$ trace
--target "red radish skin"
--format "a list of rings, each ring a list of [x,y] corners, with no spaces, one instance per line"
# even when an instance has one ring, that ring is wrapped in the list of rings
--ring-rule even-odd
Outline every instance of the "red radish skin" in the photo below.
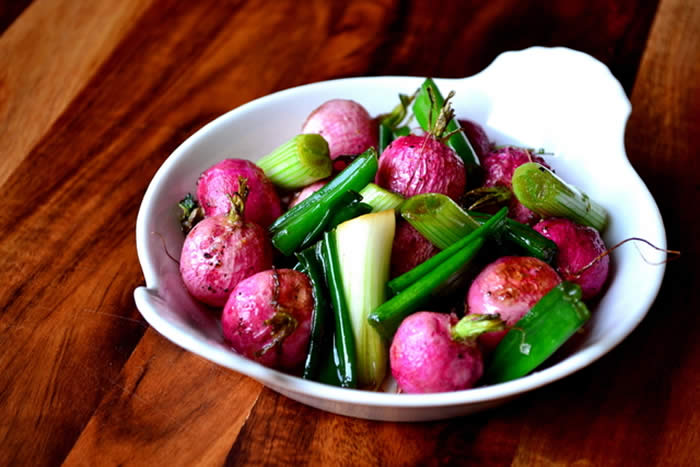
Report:
[[[396,229],[391,254],[391,277],[396,277],[407,272],[439,252],[440,250],[430,242],[409,223],[404,220],[399,220],[396,225]]]
[[[287,370],[295,370],[304,362],[309,346],[311,323],[314,301],[311,283],[305,274],[289,269],[279,269],[260,272],[240,282],[231,295],[223,310],[222,323],[224,337],[237,352],[268,367]],[[276,315],[280,316],[291,317],[295,323],[288,328],[289,333],[280,341],[275,340],[275,331],[270,322]]]
[[[545,161],[540,157],[534,155],[526,149],[514,147],[504,147],[491,151],[482,161],[482,165],[485,172],[485,177],[484,186],[488,187],[499,186],[505,187],[512,192],[512,177],[516,168],[523,164],[531,161],[540,163],[544,166],[549,168]],[[513,194],[509,206],[509,216],[518,221],[525,224],[532,225],[538,221],[540,217],[520,203]]]
[[[580,225],[570,220],[561,218],[554,218],[541,221],[532,228],[557,244],[559,250],[556,259],[556,269],[565,280],[580,284],[582,291],[582,296],[584,300],[592,298],[599,294],[603,288],[609,274],[609,256],[602,257],[591,267],[579,275],[577,273],[600,255],[606,251],[606,246],[598,231],[591,227]]]
[[[341,156],[360,154],[369,148],[377,146],[377,126],[365,108],[355,101],[342,99],[333,99],[324,103],[312,112],[307,118],[302,127],[302,133],[312,133],[319,134],[328,142],[330,158],[335,159]]]
[[[190,294],[198,300],[215,307],[222,307],[236,285],[242,280],[258,272],[272,267],[273,250],[265,230],[255,223],[238,220],[233,221],[223,214],[203,219],[188,234],[184,242],[180,258],[180,270],[183,281]]]
[[[497,314],[505,321],[507,326],[513,326],[546,294],[555,286],[560,283],[561,279],[555,270],[545,262],[533,257],[526,257],[506,256],[496,260],[480,272],[472,283],[466,297],[466,309],[469,314]],[[483,334],[479,337],[479,341],[487,351],[493,350],[508,331],[497,331]]]
[[[425,193],[438,193],[446,195],[455,200],[463,195],[466,184],[466,175],[463,162],[452,149],[431,135],[408,135],[394,140],[384,151],[379,160],[379,166],[375,179],[377,185],[407,197]]]
[[[250,161],[241,159],[224,159],[202,173],[197,182],[197,197],[204,211],[205,216],[212,216],[227,213],[230,208],[230,202],[228,196],[238,191],[239,187],[239,177],[246,178],[249,191],[245,206],[245,218],[250,221],[266,228],[282,214],[281,203],[273,184],[269,181],[260,168]]]
[[[484,157],[491,151],[491,144],[485,131],[481,125],[471,120],[459,120],[460,125],[464,130],[464,132],[476,153],[480,161],[483,161]]]
[[[300,203],[327,184],[328,182],[327,180],[323,180],[314,183],[305,187],[299,191],[295,193],[290,202],[288,208],[290,209]]]
[[[402,392],[409,393],[431,393],[461,390],[473,387],[483,374],[483,362],[480,350],[474,341],[464,342],[451,339],[451,328],[459,321],[455,315],[423,311],[412,314],[402,322],[393,339],[390,349],[390,363],[392,374]]]

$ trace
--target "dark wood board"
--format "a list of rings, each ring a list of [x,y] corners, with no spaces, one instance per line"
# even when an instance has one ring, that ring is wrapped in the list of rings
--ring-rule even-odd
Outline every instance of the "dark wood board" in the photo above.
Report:
[[[0,14],[0,108],[0,183],[7,202],[0,212],[0,268],[4,285],[0,290],[0,458],[17,465],[93,464],[181,464],[336,463],[429,464],[457,462],[491,465],[569,464],[690,465],[698,452],[697,375],[700,347],[691,330],[698,325],[695,285],[698,192],[699,96],[700,7],[690,0],[559,2],[524,1],[462,2],[310,2],[302,8],[297,2],[227,1],[176,2],[170,1],[71,2],[67,0],[3,3]],[[271,92],[305,83],[349,76],[396,74],[459,77],[476,73],[501,52],[533,45],[566,46],[586,51],[606,63],[631,96],[634,108],[626,138],[628,155],[658,201],[666,222],[670,247],[684,250],[681,260],[669,265],[665,284],[648,318],[621,346],[585,370],[499,408],[473,416],[438,422],[411,424],[368,422],[320,412],[278,395],[247,378],[185,352],[150,330],[135,308],[131,291],[143,282],[135,251],[134,224],[141,197],[157,168],[186,137],[223,112]]]

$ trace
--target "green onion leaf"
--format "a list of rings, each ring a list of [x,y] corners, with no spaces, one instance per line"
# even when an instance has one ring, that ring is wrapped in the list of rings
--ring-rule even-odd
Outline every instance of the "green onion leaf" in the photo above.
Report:
[[[285,213],[272,224],[269,229],[273,245],[285,255],[290,255],[302,245],[312,231],[323,231],[330,218],[329,213],[331,209],[343,204],[343,198],[349,190],[358,192],[374,179],[378,165],[375,148],[370,148],[359,156],[325,186]]]
[[[359,192],[362,197],[362,202],[372,206],[372,212],[378,212],[389,209],[398,209],[404,201],[404,197],[400,195],[387,190],[373,183],[370,183]]]
[[[430,123],[434,124],[437,121],[440,110],[444,103],[444,99],[433,79],[427,78],[423,83],[417,95],[413,105],[413,111],[418,122],[425,131],[430,131]],[[461,131],[457,131],[461,128],[457,120],[452,119],[446,128],[446,132],[456,132],[448,139],[447,144],[463,159],[468,176],[473,174],[478,168],[480,164],[477,155],[465,134]],[[432,91],[435,102],[433,106],[428,91],[429,87]]]
[[[351,319],[344,290],[342,273],[339,260],[335,232],[325,232],[322,244],[323,252],[322,256],[323,264],[335,319],[334,352],[334,359],[337,369],[338,378],[342,387],[351,388],[357,387],[357,355]]]
[[[388,287],[397,294],[370,313],[368,321],[385,339],[390,339],[404,318],[416,311],[427,302],[432,292],[442,285],[476,256],[488,236],[498,231],[501,227],[508,209],[504,208],[487,222],[469,235],[431,258],[410,271],[389,282]]]
[[[590,319],[590,313],[581,298],[581,286],[568,282],[562,282],[537,302],[531,310],[513,326],[495,349],[483,379],[491,384],[509,381],[527,375],[545,361],[579,329]]]

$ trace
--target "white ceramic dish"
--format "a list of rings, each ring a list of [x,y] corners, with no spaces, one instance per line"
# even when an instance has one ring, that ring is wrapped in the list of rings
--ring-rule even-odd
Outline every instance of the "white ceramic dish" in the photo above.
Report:
[[[183,239],[178,227],[176,202],[188,191],[193,192],[198,174],[226,156],[257,159],[298,132],[306,116],[321,103],[332,98],[350,98],[362,103],[373,116],[393,108],[399,92],[410,93],[423,81],[418,77],[366,77],[320,82],[282,91],[256,100],[222,115],[189,138],[167,159],[152,180],[142,202],[136,228],[138,254],[147,285],[134,290],[136,305],[144,317],[156,330],[176,344],[214,362],[254,378],[274,390],[306,404],[340,414],[377,420],[414,421],[453,417],[488,408],[559,379],[589,365],[623,340],[645,316],[659,290],[665,267],[646,262],[663,260],[664,255],[652,250],[629,245],[615,251],[613,272],[607,291],[595,309],[584,340],[566,358],[529,376],[507,383],[458,392],[421,395],[394,394],[342,389],[304,380],[262,366],[237,355],[224,344],[219,323],[188,296],[180,280],[177,265],[165,255],[161,235],[170,252],[179,252]],[[513,144],[549,150],[556,155],[547,160],[563,178],[577,185],[609,210],[611,221],[604,236],[608,246],[630,236],[642,237],[665,249],[666,241],[662,220],[654,200],[627,160],[623,140],[625,127],[631,106],[621,86],[602,63],[583,53],[563,48],[534,48],[502,54],[483,72],[465,79],[436,79],[442,91],[456,90],[453,103],[459,117],[470,118],[483,124],[491,139],[500,144]]]

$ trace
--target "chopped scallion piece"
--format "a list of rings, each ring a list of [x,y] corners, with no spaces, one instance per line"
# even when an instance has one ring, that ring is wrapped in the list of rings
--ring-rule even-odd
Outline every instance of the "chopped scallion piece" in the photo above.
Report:
[[[342,223],[352,219],[372,212],[372,208],[370,205],[363,202],[354,202],[337,210],[331,217],[328,224],[327,230],[330,230]]]
[[[325,139],[317,134],[299,134],[277,148],[268,155],[257,161],[257,164],[274,184],[284,189],[289,190],[301,188],[331,175],[332,171],[332,162],[330,158],[328,145]]]
[[[429,193],[414,196],[408,199],[401,207],[401,216],[406,220],[434,245],[441,249],[445,249],[476,229],[480,225],[449,197],[441,194]]]
[[[487,222],[465,238],[454,244],[405,274],[391,281],[388,285],[391,290],[399,293],[370,313],[368,320],[373,327],[386,339],[390,339],[404,318],[414,312],[428,300],[431,293],[443,284],[458,271],[474,258],[485,242],[487,236],[500,229],[508,209],[504,208]]]
[[[404,201],[404,197],[400,195],[387,190],[373,183],[370,183],[359,192],[362,197],[362,202],[372,206],[372,212],[377,212],[389,209],[398,209]]]
[[[503,224],[507,213],[507,208],[502,208],[498,213],[491,217],[488,221],[472,232],[439,253],[407,272],[395,278],[389,282],[388,286],[393,293],[397,294],[410,286],[440,266],[448,258],[467,246],[476,238],[485,238],[495,232],[503,228]]]
[[[357,358],[358,383],[360,387],[377,388],[384,380],[388,355],[386,343],[374,328],[370,326],[367,320],[369,313],[381,305],[386,300],[386,285],[389,275],[391,252],[395,229],[395,215],[392,209],[380,212],[368,214],[352,219],[339,225],[335,233],[339,262],[342,273],[344,290],[353,329]]]
[[[370,148],[359,156],[326,185],[277,219],[269,228],[273,245],[285,255],[291,255],[307,238],[309,233],[319,228],[319,224],[323,224],[321,232],[329,220],[330,209],[338,205],[349,190],[358,192],[374,179],[378,165],[375,148]]]
[[[430,193],[417,195],[410,198],[401,206],[401,215],[405,219],[425,237],[438,248],[445,249],[460,239],[469,234],[491,217],[491,215],[472,211],[465,211],[450,198],[441,194]],[[505,227],[503,231],[503,239],[517,246],[528,255],[533,256],[550,263],[558,251],[556,244],[531,228],[512,219],[508,218],[505,222]]]
[[[529,162],[518,167],[514,172],[512,182],[514,194],[523,205],[544,217],[564,217],[581,224],[590,226],[602,232],[607,224],[607,213],[604,208],[591,199],[577,188],[565,182],[548,169],[540,164],[533,162]]]
[[[342,274],[338,254],[335,232],[325,232],[322,244],[323,253],[322,257],[324,270],[331,300],[335,322],[334,347],[334,359],[340,384],[342,387],[353,388],[357,387],[357,355],[351,319],[344,290]]]
[[[302,376],[305,379],[317,380],[324,353],[330,351],[329,344],[330,340],[329,323],[332,319],[327,316],[330,311],[322,265],[317,254],[318,247],[313,246],[296,255],[299,262],[299,270],[308,276],[312,286],[314,301],[314,308],[311,323],[311,333],[309,346]]]
[[[541,364],[549,357],[590,318],[590,313],[581,298],[581,286],[568,282],[562,282],[537,302],[531,310],[513,326],[495,349],[483,379],[490,384],[508,381],[527,375]]]

